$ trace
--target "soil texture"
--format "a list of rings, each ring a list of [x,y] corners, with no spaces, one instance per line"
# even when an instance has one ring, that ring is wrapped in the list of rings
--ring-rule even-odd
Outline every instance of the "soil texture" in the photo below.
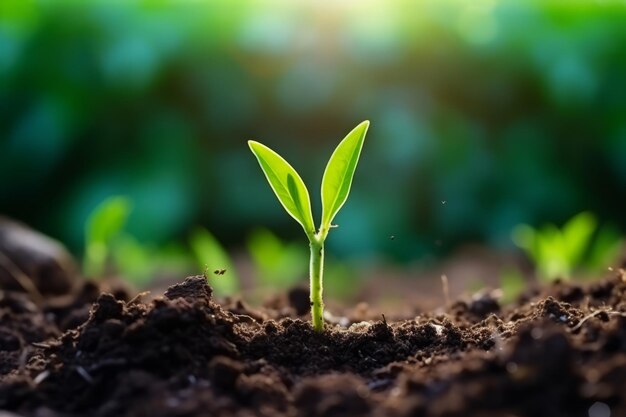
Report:
[[[152,301],[143,301],[141,294],[131,299],[124,291],[102,292],[96,284],[84,284],[71,294],[42,305],[33,302],[26,293],[6,290],[0,293],[0,408],[20,416],[53,417],[87,416],[102,417],[282,416],[331,417],[368,416],[578,416],[593,417],[626,416],[626,284],[623,272],[589,285],[557,283],[522,298],[513,306],[503,307],[489,294],[457,302],[442,310],[406,319],[396,319],[393,312],[362,322],[357,313],[329,321],[323,334],[314,332],[297,293],[284,297],[291,304],[254,310],[242,302],[217,303],[204,276],[189,277]]]

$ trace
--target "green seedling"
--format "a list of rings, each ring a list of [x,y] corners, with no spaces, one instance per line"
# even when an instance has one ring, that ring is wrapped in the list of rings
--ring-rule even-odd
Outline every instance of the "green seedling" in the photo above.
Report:
[[[571,219],[560,229],[550,223],[539,230],[525,224],[517,226],[513,231],[512,238],[516,245],[523,249],[535,264],[539,278],[545,281],[551,281],[559,278],[568,279],[577,271],[584,270],[591,272],[606,268],[616,257],[622,244],[619,234],[609,227],[599,229],[597,219],[591,213],[582,212]]]
[[[257,229],[251,233],[246,242],[248,251],[258,274],[258,278],[265,288],[284,288],[294,286],[301,277],[306,274],[306,261],[308,254],[306,250],[303,246],[293,242],[284,242],[277,236],[267,229]]]
[[[205,274],[211,285],[218,295],[233,295],[239,291],[239,279],[237,273],[234,268],[233,263],[227,252],[216,237],[206,229],[198,227],[191,234],[189,241],[190,246],[199,267],[205,270]]]
[[[256,157],[272,189],[288,214],[302,226],[310,244],[310,296],[312,321],[314,329],[319,332],[324,329],[323,312],[323,289],[324,243],[333,225],[332,221],[348,198],[354,174],[370,121],[364,121],[352,130],[339,144],[330,158],[323,175],[321,187],[322,215],[319,228],[315,229],[308,190],[303,181],[295,169],[278,154],[266,146],[255,141],[248,141],[251,150]]]
[[[115,273],[120,275],[137,287],[145,287],[156,273],[177,275],[188,272],[192,263],[191,258],[184,247],[178,243],[172,242],[164,246],[149,242],[141,242],[127,230],[127,223],[132,210],[133,203],[131,199],[125,196],[113,196],[105,199],[90,213],[85,226],[85,240],[84,271],[85,275],[94,278],[102,278],[108,274]]]
[[[121,196],[114,196],[106,199],[97,206],[88,217],[85,228],[85,246],[84,271],[87,276],[98,277],[104,275],[106,264],[111,255],[113,243],[122,234],[132,208],[132,202],[127,197]]]

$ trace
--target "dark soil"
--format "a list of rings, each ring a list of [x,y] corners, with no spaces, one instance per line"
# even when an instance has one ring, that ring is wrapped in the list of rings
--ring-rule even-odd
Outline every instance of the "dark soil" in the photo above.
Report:
[[[191,277],[167,290],[163,297],[144,303],[140,296],[130,300],[124,292],[101,293],[95,284],[84,284],[72,295],[38,306],[23,293],[6,291],[0,295],[0,408],[25,416],[51,417],[62,416],[338,416],[590,416],[595,417],[626,416],[626,282],[622,273],[586,287],[560,282],[505,309],[489,295],[451,305],[445,312],[421,315],[409,320],[391,320],[392,312],[373,321],[327,325],[326,332],[317,335],[308,323],[297,292],[283,298],[293,304],[253,311],[240,301],[221,306],[212,299],[212,292],[203,276]]]

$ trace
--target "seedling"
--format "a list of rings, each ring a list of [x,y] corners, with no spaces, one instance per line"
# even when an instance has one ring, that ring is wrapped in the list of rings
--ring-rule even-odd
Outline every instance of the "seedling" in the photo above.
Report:
[[[248,251],[257,273],[258,280],[267,288],[283,288],[295,285],[308,268],[307,264],[308,252],[304,246],[296,242],[287,242],[282,240],[272,232],[266,229],[257,229],[251,233],[246,242]]]
[[[331,222],[348,198],[354,174],[370,121],[364,121],[352,130],[339,144],[330,158],[323,175],[321,187],[322,215],[319,229],[315,229],[308,190],[303,181],[295,169],[278,154],[266,146],[255,141],[248,141],[251,150],[256,157],[272,189],[287,212],[291,216],[302,226],[310,244],[310,296],[312,321],[314,329],[319,332],[323,330],[323,289],[324,243],[331,228],[335,226]]]
[[[597,219],[590,212],[582,212],[572,218],[560,229],[550,224],[538,229],[523,224],[516,227],[513,231],[512,236],[514,243],[525,251],[534,262],[540,279],[547,281],[552,281],[558,278],[570,279],[575,271],[583,269],[588,272],[603,269],[610,265],[616,258],[622,245],[622,241],[618,233],[609,227],[599,228]]]
[[[109,197],[99,204],[90,214],[85,225],[85,250],[83,271],[85,275],[94,278],[102,278],[110,274],[115,274],[123,277],[137,287],[142,287],[148,284],[156,274],[175,275],[191,271],[193,261],[189,252],[183,245],[176,242],[171,242],[160,245],[154,242],[141,241],[128,230],[127,225],[133,206],[133,202],[129,197],[120,195]],[[196,245],[199,251],[206,251],[211,260],[215,254],[212,250],[216,244],[205,244],[206,240],[203,235],[196,233],[192,238],[191,246]],[[226,264],[209,265],[226,269]],[[217,286],[217,292],[221,294],[219,291],[224,285]],[[229,283],[231,279],[222,281]],[[229,269],[229,279],[231,274]]]
[[[85,228],[85,247],[84,270],[86,275],[94,277],[101,277],[105,272],[106,263],[112,255],[114,243],[124,233],[124,229],[132,208],[132,204],[131,200],[123,196],[114,196],[106,199],[97,206],[90,214],[87,220]]]
[[[198,227],[190,234],[189,243],[192,252],[195,256],[199,267],[205,266],[205,274],[216,294],[221,295],[231,295],[237,293],[240,289],[239,282],[239,278],[232,261],[227,251],[216,237],[205,228]],[[208,272],[212,273],[209,277]]]

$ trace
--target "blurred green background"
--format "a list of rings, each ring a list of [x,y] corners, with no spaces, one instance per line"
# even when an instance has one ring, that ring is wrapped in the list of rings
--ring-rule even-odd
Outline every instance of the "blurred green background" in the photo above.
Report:
[[[562,223],[586,209],[622,232],[626,229],[626,7],[625,1],[509,1],[479,0],[333,1],[4,0],[0,1],[0,211],[62,240],[78,256],[83,252],[86,219],[107,196],[124,195],[133,203],[126,227],[138,246],[162,247],[185,241],[196,225],[207,228],[229,249],[244,247],[252,230],[261,224],[285,240],[305,241],[297,224],[279,207],[245,141],[254,138],[279,151],[300,171],[312,194],[314,212],[319,216],[318,188],[325,162],[340,139],[359,122],[368,118],[372,123],[350,197],[326,245],[338,259],[384,259],[401,262],[440,257],[466,242],[481,242],[496,248],[512,248],[511,231],[518,224]]]

